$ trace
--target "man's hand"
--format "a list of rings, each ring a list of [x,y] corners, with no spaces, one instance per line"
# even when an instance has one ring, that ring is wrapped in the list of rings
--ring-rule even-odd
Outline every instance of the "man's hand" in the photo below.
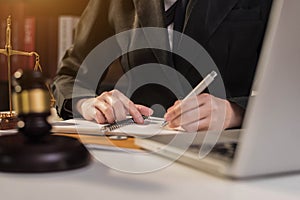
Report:
[[[234,127],[240,126],[242,122],[242,118],[244,110],[242,108],[235,104],[223,99],[221,99],[205,93],[185,100],[186,101],[178,101],[171,107],[167,111],[165,115],[165,120],[169,122],[169,127],[173,128],[181,126],[184,129],[191,132],[193,131],[208,130],[221,130]]]
[[[79,113],[87,120],[95,120],[96,122],[101,124],[106,123],[113,123],[116,121],[124,120],[129,113],[132,116],[135,122],[140,124],[144,122],[142,115],[149,116],[153,114],[153,110],[147,107],[140,105],[135,104],[123,94],[117,90],[113,90],[108,92],[103,92],[100,96],[93,98],[79,100],[76,106]]]

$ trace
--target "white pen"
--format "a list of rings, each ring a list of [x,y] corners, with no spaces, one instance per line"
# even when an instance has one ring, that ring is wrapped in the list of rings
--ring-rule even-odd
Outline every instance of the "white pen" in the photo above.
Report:
[[[213,71],[205,77],[185,98],[181,101],[184,101],[194,95],[198,95],[204,91],[213,81],[217,75],[218,74],[214,71]],[[168,122],[166,121],[164,121],[161,126],[162,127],[164,127],[168,125]]]

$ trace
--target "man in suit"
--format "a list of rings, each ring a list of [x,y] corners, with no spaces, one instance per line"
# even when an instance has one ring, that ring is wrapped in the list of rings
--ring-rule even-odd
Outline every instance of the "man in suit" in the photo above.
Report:
[[[211,115],[225,108],[226,112],[222,127],[223,129],[241,126],[244,113],[250,93],[255,71],[271,6],[273,0],[178,0],[176,4],[171,0],[91,0],[83,14],[77,29],[74,45],[66,52],[53,85],[59,115],[65,119],[80,115],[89,120],[95,120],[99,123],[112,123],[116,120],[123,120],[127,114],[131,115],[137,123],[143,123],[142,115],[151,115],[153,111],[149,107],[156,104],[161,104],[168,110],[164,117],[171,127],[181,126],[188,131],[214,129],[212,122],[220,120],[217,115]],[[130,99],[117,90],[111,90],[98,86],[95,97],[77,96],[72,95],[72,88],[74,84],[75,78],[81,64],[88,54],[99,44],[115,34],[128,30],[142,27],[158,27],[172,29],[182,32],[196,41],[204,47],[218,67],[226,89],[226,98],[220,98],[207,93],[199,94],[196,100],[180,101],[176,101],[174,94],[166,89],[155,84],[146,85],[132,95]],[[118,66],[124,74],[136,66],[153,62],[171,66],[179,72],[188,80],[193,88],[203,79],[193,66],[182,58],[163,51],[146,49],[127,53],[112,63],[111,68]],[[170,21],[166,14],[166,10],[173,5],[177,5],[173,13],[173,17]],[[72,102],[76,108],[72,110]],[[172,40],[168,39],[172,46]]]

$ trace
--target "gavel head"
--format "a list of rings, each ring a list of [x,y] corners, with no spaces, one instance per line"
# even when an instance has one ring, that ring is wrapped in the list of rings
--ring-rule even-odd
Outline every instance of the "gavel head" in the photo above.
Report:
[[[39,71],[25,71],[19,70],[13,74],[13,85],[14,89],[13,98],[13,104],[14,108],[17,113],[20,120],[18,124],[19,131],[29,138],[38,139],[46,135],[51,134],[51,126],[46,119],[50,116],[50,97],[49,92],[46,85],[47,84],[47,80],[43,74]]]

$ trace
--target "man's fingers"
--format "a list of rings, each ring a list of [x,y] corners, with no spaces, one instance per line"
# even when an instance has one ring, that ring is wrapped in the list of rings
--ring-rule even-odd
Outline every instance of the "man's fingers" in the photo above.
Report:
[[[113,117],[115,122],[116,117],[118,119],[124,119],[126,118],[126,114],[129,113],[133,118],[135,122],[139,123],[143,123],[144,121],[140,112],[136,107],[134,103],[127,97],[123,94],[117,90],[111,90],[113,91],[103,93],[103,94],[99,96],[99,100],[100,99],[106,102],[106,104],[110,105],[110,109],[108,109],[108,106],[100,106],[96,107],[100,109],[107,119],[109,123],[113,123],[112,119],[111,118]]]
[[[182,126],[183,129],[189,132],[201,131],[208,130],[210,126],[210,119],[208,118],[204,118],[206,119],[199,120]]]
[[[130,99],[120,92],[116,90],[115,89],[113,95],[115,95],[123,104],[125,108],[128,112],[133,118],[135,122],[140,124],[144,123],[144,121],[141,113],[136,106]]]
[[[99,96],[95,98],[88,100],[85,107],[81,106],[83,111],[83,115],[85,119],[91,120],[95,119],[99,123],[115,123],[113,122],[126,119],[127,114],[131,115],[136,123],[144,123],[144,119],[143,119],[142,115],[149,116],[153,114],[153,110],[145,106],[140,105],[136,105],[127,97],[123,94],[117,90],[113,90],[109,92],[104,92]]]
[[[107,103],[103,101],[96,101],[95,105],[94,105],[96,109],[98,109],[103,115],[106,119],[108,123],[113,123],[115,122],[115,118],[114,113],[112,106]]]
[[[102,111],[100,111],[96,109],[95,118],[96,122],[100,124],[108,123],[107,122],[107,120],[106,119],[101,112]]]
[[[201,120],[210,116],[210,107],[206,106],[202,105],[204,106],[199,107],[195,109],[193,109],[181,114],[180,116],[170,121],[169,122],[170,127],[176,127],[185,125],[193,123],[196,121],[197,121]]]
[[[153,111],[154,112],[151,108],[141,105],[136,105],[138,104],[135,105],[136,107],[142,115],[146,116],[150,116],[153,115]]]
[[[179,103],[175,103],[175,105],[169,109],[165,116],[165,118],[167,121],[171,121],[179,117],[184,113],[194,109],[196,109],[204,105],[205,104],[210,103],[211,99],[211,96],[208,94],[202,94],[198,96],[191,97]]]
[[[144,119],[143,119],[142,115],[135,105],[133,103],[131,104],[130,102],[129,108],[129,112],[130,114],[133,118],[136,123],[140,124],[144,123]]]
[[[127,101],[126,99],[127,97],[124,98],[123,94],[117,90],[111,90],[113,91],[103,93],[98,97],[96,98],[100,101],[103,101],[111,107],[113,112],[114,121],[118,121],[126,119],[127,110],[126,105]],[[106,111],[102,110],[100,110],[104,113]],[[110,114],[109,117],[111,116]]]
[[[86,120],[94,120],[96,116],[96,110],[97,110],[94,106],[94,105],[97,100],[95,98],[92,98],[88,99],[83,99],[79,101],[77,105],[77,109]]]

